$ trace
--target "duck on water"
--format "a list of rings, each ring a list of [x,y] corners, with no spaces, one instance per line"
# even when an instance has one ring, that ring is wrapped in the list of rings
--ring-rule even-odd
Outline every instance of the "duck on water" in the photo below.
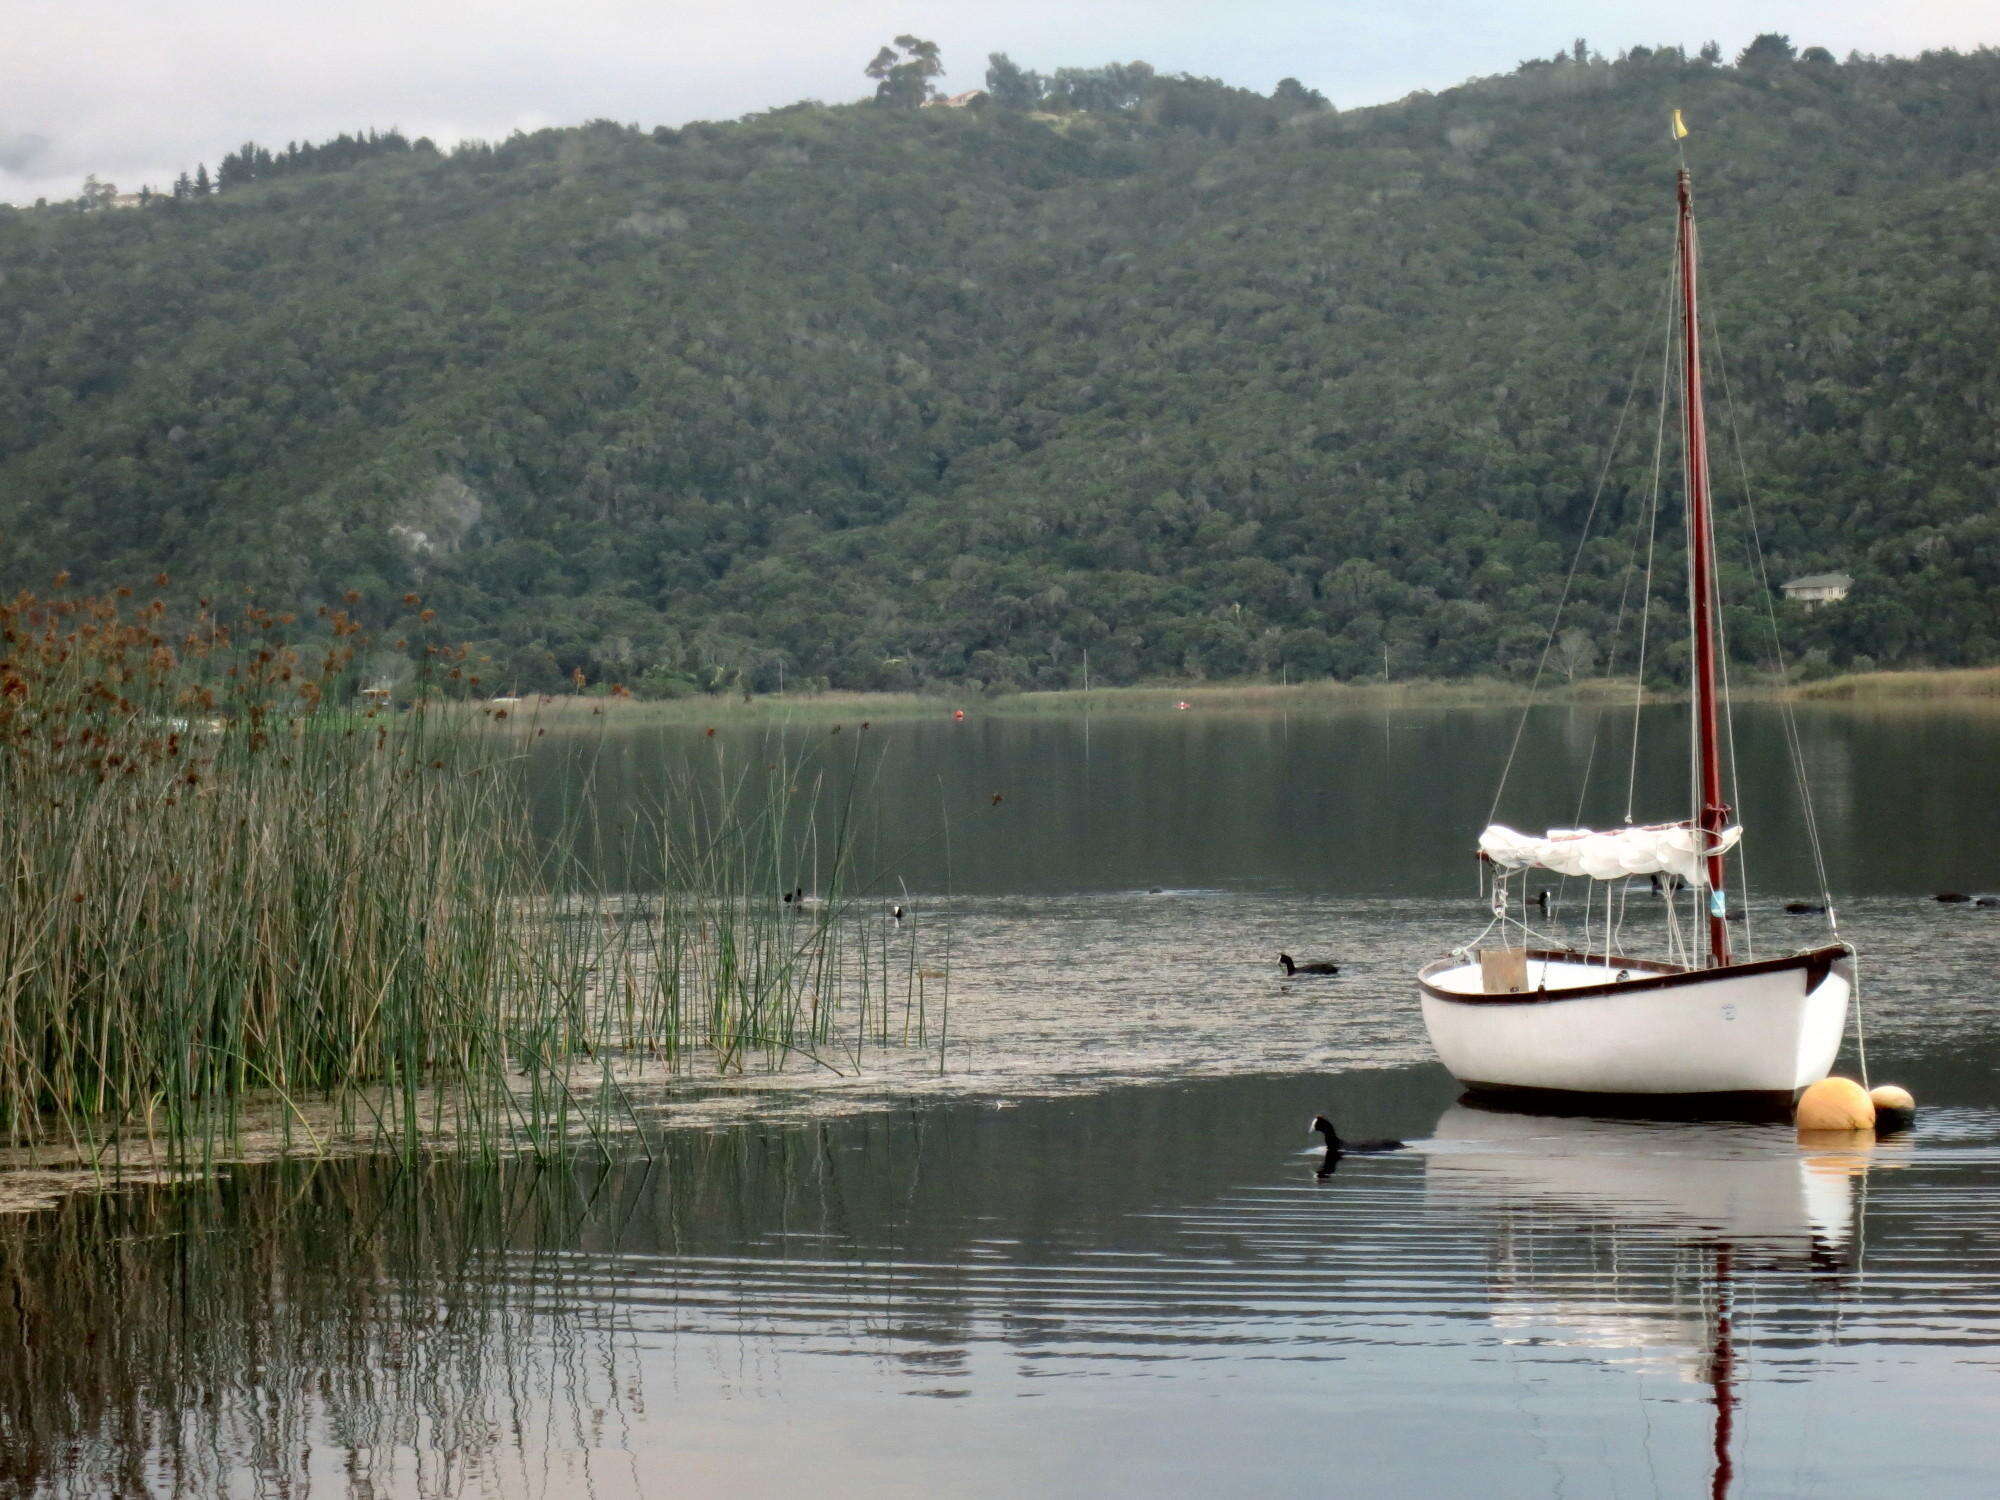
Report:
[[[1310,1129],[1321,1137],[1325,1146],[1325,1155],[1317,1170],[1317,1175],[1324,1177],[1333,1173],[1342,1157],[1349,1155],[1365,1155],[1382,1154],[1406,1148],[1406,1142],[1396,1139],[1343,1140],[1330,1119],[1324,1115],[1316,1115],[1312,1121]]]
[[[1308,976],[1328,976],[1337,974],[1341,971],[1338,964],[1328,961],[1296,962],[1290,954],[1281,952],[1279,959],[1287,977]]]

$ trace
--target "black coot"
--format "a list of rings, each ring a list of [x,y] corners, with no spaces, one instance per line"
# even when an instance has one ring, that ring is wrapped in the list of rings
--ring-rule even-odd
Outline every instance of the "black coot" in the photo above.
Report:
[[[1324,1138],[1329,1156],[1360,1154],[1377,1154],[1403,1149],[1407,1143],[1397,1139],[1346,1140],[1339,1136],[1332,1122],[1325,1115],[1316,1115],[1311,1124],[1311,1130]]]
[[[1295,977],[1299,975],[1333,975],[1339,973],[1339,965],[1328,961],[1317,961],[1298,964],[1288,953],[1280,953],[1279,960],[1284,968],[1287,977]]]

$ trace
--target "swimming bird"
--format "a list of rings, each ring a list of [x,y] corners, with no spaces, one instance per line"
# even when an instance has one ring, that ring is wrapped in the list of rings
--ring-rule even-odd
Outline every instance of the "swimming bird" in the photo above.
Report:
[[[1826,906],[1798,901],[1785,903],[1783,910],[1789,914],[1825,914],[1827,910]]]
[[[1326,961],[1317,961],[1299,964],[1289,954],[1281,952],[1279,959],[1288,978],[1300,975],[1333,975],[1339,973],[1339,965]]]
[[[1969,902],[1972,898],[1964,893],[1956,892],[1945,892],[1935,895],[1933,899],[1937,902],[1950,904],[1963,903]]]
[[[899,926],[903,923],[906,914],[905,909],[902,905],[898,904],[893,906],[890,914],[894,922]]]
[[[1324,1138],[1329,1158],[1350,1154],[1380,1154],[1405,1148],[1406,1143],[1397,1139],[1377,1139],[1350,1141],[1340,1137],[1330,1119],[1323,1115],[1316,1115],[1312,1121],[1310,1129]]]

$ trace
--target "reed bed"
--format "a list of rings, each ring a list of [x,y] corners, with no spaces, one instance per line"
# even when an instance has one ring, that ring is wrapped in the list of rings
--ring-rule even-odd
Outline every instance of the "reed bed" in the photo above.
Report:
[[[0,1145],[105,1163],[208,1165],[237,1144],[247,1101],[278,1120],[285,1148],[358,1138],[411,1151],[429,1142],[556,1149],[630,1120],[634,1060],[729,1070],[857,1049],[890,1033],[882,940],[846,907],[853,874],[843,818],[823,835],[806,766],[771,765],[772,794],[752,799],[743,780],[704,808],[655,808],[662,895],[644,902],[589,877],[586,802],[549,843],[530,836],[519,742],[489,717],[386,711],[357,690],[355,664],[368,639],[343,610],[307,623],[252,607],[226,621],[204,605],[189,624],[170,629],[166,603],[119,593],[76,598],[60,591],[0,608]],[[421,646],[429,695],[462,679],[461,651]],[[817,894],[811,905],[781,898],[803,884]],[[412,596],[412,633],[431,624]]]
[[[1792,690],[1794,697],[1808,701],[1873,702],[1943,699],[2000,700],[2000,667],[1938,670],[1908,670],[1846,674],[1799,686]]]
[[[927,921],[917,913],[893,920],[885,894],[857,866],[853,814],[873,760],[864,729],[847,739],[838,797],[828,790],[832,741],[802,753],[762,746],[747,754],[716,739],[709,764],[683,768],[653,805],[641,809],[642,837],[625,843],[625,868],[604,852],[612,842],[593,821],[585,839],[572,832],[557,841],[564,849],[592,851],[579,865],[587,903],[608,869],[618,890],[659,890],[652,901],[612,900],[605,904],[603,962],[589,965],[610,978],[597,988],[614,1045],[641,1048],[677,1062],[691,1045],[718,1071],[740,1070],[753,1055],[769,1066],[800,1058],[840,1072],[863,1067],[869,1049],[922,1045],[946,1016],[949,974],[926,963]],[[594,819],[601,802],[584,786],[577,805]]]
[[[988,717],[1029,717],[1093,712],[1134,714],[1177,711],[1181,706],[1204,711],[1307,711],[1389,707],[1513,705],[1525,702],[1629,702],[1635,688],[1630,678],[1595,678],[1548,684],[1532,695],[1527,683],[1477,676],[1456,680],[1344,681],[1325,679],[1288,683],[1257,681],[1127,686],[946,695],[860,691],[758,695],[749,699],[720,695],[646,701],[618,695],[548,694],[497,700],[523,721],[552,733],[597,733],[608,725],[740,726],[747,724],[803,725],[950,717],[957,711]],[[1648,699],[1679,694],[1649,689]]]
[[[521,979],[519,950],[501,929],[524,869],[504,843],[505,783],[461,740],[355,708],[347,692],[359,633],[346,614],[328,614],[323,645],[312,652],[288,640],[297,621],[254,608],[226,623],[204,608],[187,628],[168,630],[164,602],[60,595],[0,606],[0,866],[9,891],[0,908],[0,1136],[78,1142],[133,1126],[179,1155],[212,1143],[246,1093],[339,1097],[393,1134],[414,1134],[418,1084],[450,1079],[461,1112],[499,1108],[505,1040],[494,1023]]]
[[[655,724],[689,726],[826,723],[947,716],[967,698],[884,692],[830,691],[815,693],[760,694],[749,698],[721,694],[672,699],[640,699],[624,693],[548,693],[486,700],[485,708],[506,707],[512,716],[552,733],[599,733],[607,724],[620,728]]]
[[[1530,696],[1527,685],[1487,678],[1459,680],[1343,681],[1326,679],[1286,684],[1266,682],[1142,686],[1027,692],[999,697],[985,706],[988,712],[1023,715],[1072,713],[1087,710],[1111,713],[1155,713],[1187,709],[1213,711],[1308,711],[1361,708],[1505,704],[1525,702]],[[1574,688],[1544,689],[1540,697],[1589,696],[1581,682]]]

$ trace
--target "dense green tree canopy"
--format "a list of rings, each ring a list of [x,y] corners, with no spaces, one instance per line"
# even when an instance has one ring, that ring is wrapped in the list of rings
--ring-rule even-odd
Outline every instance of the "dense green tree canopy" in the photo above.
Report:
[[[1581,49],[1395,106],[1337,112],[1290,79],[1268,95],[1130,63],[1037,74],[994,57],[991,97],[971,109],[794,106],[738,121],[645,131],[602,121],[449,151],[372,132],[278,150],[251,143],[139,210],[0,209],[0,584],[36,584],[60,567],[108,584],[167,568],[189,592],[248,586],[311,611],[352,588],[385,614],[412,590],[499,660],[504,685],[553,688],[577,669],[667,692],[726,685],[1068,684],[1164,675],[1528,672],[1588,516],[1560,668],[1630,670],[1615,627],[1641,614],[1630,565],[1650,522],[1671,555],[1679,501],[1649,511],[1675,159],[1665,122],[1682,108],[1704,221],[1717,469],[1726,498],[1750,481],[1772,578],[1839,568],[1856,581],[1842,605],[1780,611],[1793,650],[1830,663],[1953,664],[2000,660],[2000,311],[1992,226],[2000,220],[2000,54],[1793,60],[1751,66],[1644,47],[1610,60]],[[1740,529],[1725,533],[1733,649],[1754,658],[1765,599]],[[1654,670],[1672,675],[1680,571],[1664,561],[1653,579]]]

